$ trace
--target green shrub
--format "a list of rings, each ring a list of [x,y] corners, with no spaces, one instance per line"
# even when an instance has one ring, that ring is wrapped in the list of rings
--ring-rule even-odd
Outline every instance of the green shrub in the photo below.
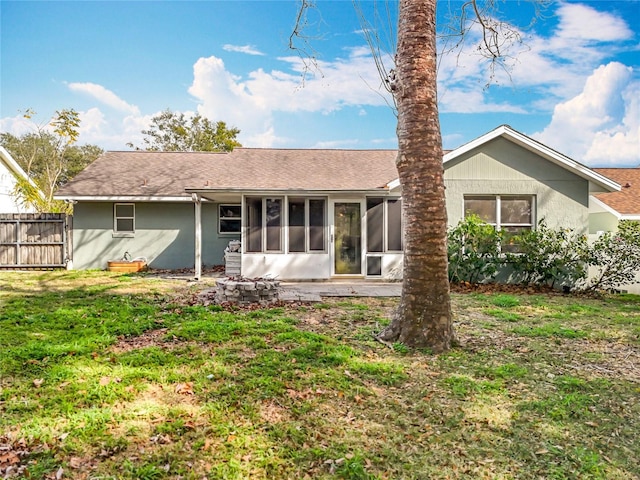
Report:
[[[640,268],[640,222],[635,221],[620,221],[617,233],[607,232],[599,236],[589,249],[588,263],[595,268],[596,273],[585,287],[591,290],[602,290],[613,289],[625,284],[636,283],[636,276]]]
[[[578,282],[586,278],[589,252],[586,236],[575,234],[571,229],[550,229],[542,219],[536,229],[524,232],[514,238],[518,248],[518,253],[510,252],[505,253],[507,262],[513,269],[513,280],[528,285],[547,285],[552,287],[563,286],[573,286]]]
[[[455,282],[466,281],[472,283],[477,283],[493,279],[503,262],[500,253],[501,232],[483,221],[477,215],[472,215],[459,222],[457,226],[449,231],[448,236],[449,280]]]

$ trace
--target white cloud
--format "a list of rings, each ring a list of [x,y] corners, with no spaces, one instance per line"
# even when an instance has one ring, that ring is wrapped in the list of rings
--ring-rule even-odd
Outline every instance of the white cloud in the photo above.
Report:
[[[617,62],[598,67],[587,80],[581,93],[555,107],[550,124],[542,131],[533,135],[537,139],[579,161],[595,166],[614,164],[623,165],[636,165],[640,160],[640,109],[638,104],[640,96],[640,84],[632,79],[632,69]]]
[[[529,110],[551,109],[556,103],[577,95],[594,68],[608,61],[622,48],[628,48],[625,42],[632,41],[633,33],[624,19],[611,13],[603,12],[586,5],[574,3],[561,3],[552,13],[558,17],[558,27],[547,36],[533,31],[524,31],[512,25],[513,32],[522,37],[522,43],[513,42],[507,50],[503,44],[504,63],[506,69],[496,68],[493,78],[488,68],[489,62],[480,55],[479,48],[482,37],[477,27],[470,31],[459,50],[440,56],[439,75],[439,90],[446,109],[452,111],[463,105],[468,113],[491,111],[510,111],[500,102],[491,103],[488,99],[497,87],[492,87],[480,97],[471,98],[469,103],[447,99],[451,92],[481,92],[484,85],[490,83],[503,88],[526,90],[531,92]]]
[[[6,117],[0,119],[0,132],[9,133],[16,136],[20,136],[34,131],[34,126],[32,121],[26,118],[22,115],[18,115],[14,117]]]
[[[100,85],[94,83],[86,82],[84,83],[69,83],[68,86],[71,91],[84,93],[94,98],[100,102],[116,110],[135,115],[140,115],[139,107],[130,104],[118,97],[115,93]]]
[[[260,56],[266,55],[254,47],[255,46],[249,45],[238,46],[236,45],[226,44],[222,46],[224,51],[243,53],[249,55]]]
[[[343,139],[345,140],[322,141],[318,142],[310,148],[319,149],[348,149],[357,148],[360,143],[359,139]]]
[[[562,3],[555,13],[560,18],[560,22],[557,37],[582,42],[607,42],[625,40],[630,38],[634,35],[624,20],[610,13],[599,11],[591,7],[584,4],[570,3]]]
[[[304,63],[297,57],[284,57],[279,59],[294,73],[277,70],[267,71],[260,69],[250,72],[245,79],[229,72],[221,59],[214,56],[199,59],[194,66],[194,80],[188,92],[199,101],[198,112],[213,120],[224,120],[228,125],[240,128],[239,140],[246,146],[270,146],[287,140],[275,134],[274,115],[279,112],[317,112],[328,113],[350,106],[385,105],[377,69],[365,49],[351,49],[346,57],[330,62],[318,62],[317,69],[306,71]]]

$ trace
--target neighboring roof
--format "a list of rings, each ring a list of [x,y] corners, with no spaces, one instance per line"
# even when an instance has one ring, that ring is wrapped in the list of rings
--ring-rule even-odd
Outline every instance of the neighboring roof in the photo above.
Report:
[[[495,129],[456,149],[445,154],[444,159],[445,169],[447,163],[476,148],[486,143],[499,137],[504,138],[544,158],[589,181],[591,191],[603,191],[608,192],[620,190],[620,186],[614,181],[582,164],[513,129],[507,125],[502,125]]]
[[[595,194],[595,198],[600,201],[603,206],[612,213],[622,219],[636,219],[640,220],[640,167],[634,168],[598,168],[593,169],[600,174],[610,178],[620,184],[622,188],[617,192]]]
[[[12,157],[10,154],[4,147],[0,146],[0,159],[6,166],[15,176],[20,178],[25,179],[30,182],[33,186],[37,188],[35,184],[28,176],[26,173],[20,166]]]
[[[0,160],[9,170],[15,177],[23,179],[28,181],[36,190],[42,197],[42,193],[38,186],[35,183],[20,166],[13,158],[11,155],[4,147],[0,146]]]
[[[392,150],[325,150],[237,148],[228,153],[188,152],[148,152],[144,151],[106,152],[56,193],[56,198],[71,199],[104,199],[116,197],[170,198],[192,198],[186,189],[207,191],[218,190],[263,190],[348,191],[386,189],[388,183],[398,177],[395,165],[396,152]]]

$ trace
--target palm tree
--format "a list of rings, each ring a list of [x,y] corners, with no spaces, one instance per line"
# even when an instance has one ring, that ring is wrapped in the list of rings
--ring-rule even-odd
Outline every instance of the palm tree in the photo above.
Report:
[[[436,23],[436,0],[401,0],[399,6],[398,38],[395,65],[390,81],[397,108],[398,122],[397,129],[398,145],[397,168],[402,189],[404,224],[404,273],[400,303],[392,322],[378,337],[385,341],[398,341],[413,347],[426,347],[435,352],[447,351],[455,342],[452,321],[448,275],[446,234],[447,230],[442,143],[438,116],[437,93]]]

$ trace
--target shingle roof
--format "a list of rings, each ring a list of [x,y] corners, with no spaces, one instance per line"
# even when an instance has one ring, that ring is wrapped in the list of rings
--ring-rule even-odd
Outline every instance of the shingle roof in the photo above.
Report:
[[[172,197],[189,197],[186,188],[195,189],[320,190],[369,190],[381,188],[398,176],[395,166],[396,150],[315,150],[238,148],[229,153],[181,152],[150,152],[142,151],[106,152],[56,193],[57,197],[149,196]]]
[[[595,197],[622,215],[640,215],[640,167],[634,168],[594,168],[595,171],[615,181],[622,186],[621,191],[617,192],[605,193],[597,194]]]

